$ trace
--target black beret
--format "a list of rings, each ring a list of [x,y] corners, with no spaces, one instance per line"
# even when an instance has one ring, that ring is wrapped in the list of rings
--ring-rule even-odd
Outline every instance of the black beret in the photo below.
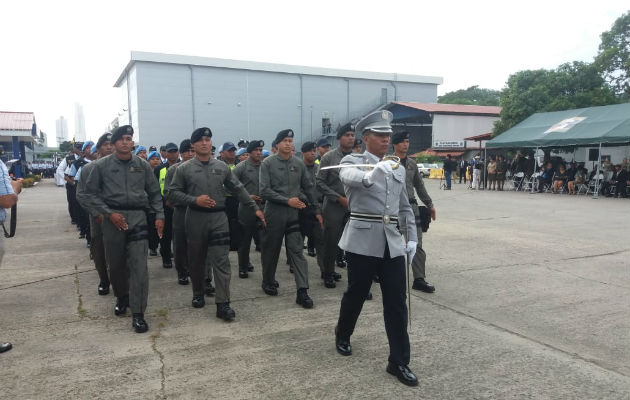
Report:
[[[239,139],[237,145],[239,148],[243,147],[248,148],[249,142],[243,139]]]
[[[346,132],[351,131],[355,132],[354,131],[352,124],[349,122],[341,126],[337,129],[336,138],[338,139],[342,137]]]
[[[160,151],[166,151],[166,147],[167,146],[164,145],[160,146]]]
[[[180,143],[179,150],[180,153],[189,151],[192,147],[192,145],[190,139],[185,139]]]
[[[356,138],[354,142],[353,148],[354,147],[356,147],[363,144],[363,142],[360,138]]]
[[[409,139],[409,133],[405,131],[400,131],[402,132],[397,132],[392,135],[392,144],[398,144],[405,140],[405,139]]]
[[[134,131],[131,125],[123,125],[116,129],[112,135],[111,139],[111,143],[113,144],[118,140],[123,139],[121,138],[125,135],[131,135],[133,138]]]
[[[249,153],[259,147],[264,147],[264,141],[262,140],[254,140],[250,142],[249,142],[246,149],[247,153]]]
[[[276,144],[288,137],[293,138],[294,136],[294,132],[290,129],[286,129],[279,132],[278,133],[275,139],[275,142]]]
[[[195,130],[192,134],[190,139],[193,144],[200,140],[204,136],[211,138],[212,137],[212,133],[210,129],[206,127],[202,127]]]
[[[312,151],[316,149],[316,145],[315,143],[311,141],[308,141],[302,144],[301,151],[302,153]]]
[[[99,138],[97,142],[96,147],[98,149],[106,142],[111,142],[112,137],[112,133],[108,132],[107,132],[102,135]]]
[[[75,142],[74,145],[75,148],[82,149],[82,147],[84,143],[82,142]]]

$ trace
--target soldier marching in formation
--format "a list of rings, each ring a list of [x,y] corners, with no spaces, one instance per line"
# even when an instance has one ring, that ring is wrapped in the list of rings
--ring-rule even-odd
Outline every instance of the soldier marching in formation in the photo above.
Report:
[[[67,184],[69,209],[73,222],[84,224],[81,211],[87,216],[90,236],[90,254],[99,276],[98,295],[107,295],[112,287],[116,301],[113,314],[124,315],[129,307],[133,315],[132,327],[138,334],[150,329],[144,318],[148,297],[147,255],[151,230],[159,239],[163,267],[170,268],[174,263],[179,285],[192,284],[192,307],[205,307],[205,296],[215,295],[216,318],[231,322],[237,316],[230,304],[231,265],[228,256],[230,249],[238,249],[238,275],[245,280],[256,267],[250,256],[251,242],[260,243],[262,286],[263,292],[274,297],[280,291],[276,271],[283,240],[286,248],[286,258],[296,284],[296,303],[306,309],[315,306],[309,294],[308,264],[303,254],[304,244],[308,238],[308,255],[316,257],[324,287],[335,288],[342,277],[334,267],[347,267],[347,289],[343,296],[335,334],[337,351],[345,356],[352,353],[350,340],[364,300],[371,299],[370,287],[373,281],[379,282],[383,293],[385,324],[390,347],[388,371],[406,384],[414,386],[418,382],[408,366],[410,356],[405,299],[405,254],[413,267],[414,289],[431,292],[436,289],[425,280],[426,255],[422,247],[417,195],[435,220],[435,209],[418,172],[415,161],[407,157],[408,134],[393,134],[394,151],[401,161],[381,160],[390,145],[391,112],[379,111],[366,116],[355,125],[348,122],[336,131],[338,146],[332,149],[327,139],[302,143],[301,158],[295,156],[294,133],[290,128],[278,132],[268,153],[262,140],[238,140],[238,149],[229,141],[219,147],[219,157],[215,159],[211,129],[204,127],[195,129],[191,136],[177,145],[169,143],[148,154],[142,145],[134,150],[133,127],[126,125],[102,135],[96,144],[89,142],[76,146],[74,154],[63,161]],[[216,290],[210,283],[214,275]]]

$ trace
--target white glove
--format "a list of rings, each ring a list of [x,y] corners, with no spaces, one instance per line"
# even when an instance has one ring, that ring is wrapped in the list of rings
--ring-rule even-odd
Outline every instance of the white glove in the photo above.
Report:
[[[379,161],[372,170],[366,173],[364,177],[370,185],[378,181],[388,175],[393,173],[392,165],[396,164],[391,160]]]
[[[408,255],[409,261],[413,260],[414,257],[416,253],[418,243],[415,241],[408,241],[406,244],[406,246],[405,251],[406,251]]]

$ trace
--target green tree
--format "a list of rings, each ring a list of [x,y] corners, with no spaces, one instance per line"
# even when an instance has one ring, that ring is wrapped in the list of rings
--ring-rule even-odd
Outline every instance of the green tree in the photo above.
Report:
[[[66,153],[72,150],[73,149],[73,145],[72,142],[68,141],[63,141],[59,146],[59,148],[62,153]]]
[[[530,70],[520,71],[512,75],[508,79],[506,87],[502,90],[500,104],[502,108],[500,120],[496,121],[493,132],[495,136],[514,126],[533,114],[539,112],[546,112],[605,105],[618,103],[620,101],[604,80],[595,64],[580,62],[574,62],[561,65],[556,70]]]
[[[615,21],[610,30],[601,34],[601,42],[599,46],[599,50],[594,62],[606,81],[620,98],[627,100],[630,96],[630,11],[625,13]]]
[[[438,97],[438,103],[449,104],[475,105],[490,106],[498,106],[500,98],[501,91],[481,88],[476,85],[468,88],[450,92]]]

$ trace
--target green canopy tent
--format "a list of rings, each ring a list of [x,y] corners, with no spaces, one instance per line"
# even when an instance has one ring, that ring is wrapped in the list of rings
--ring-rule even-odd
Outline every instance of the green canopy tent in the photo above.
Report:
[[[617,145],[630,143],[630,103],[621,104],[534,114],[500,135],[486,143],[486,148],[512,148],[523,147],[528,148],[592,146],[599,145],[598,167],[601,163],[601,145]],[[599,187],[599,172],[597,176],[598,181],[596,187]]]

